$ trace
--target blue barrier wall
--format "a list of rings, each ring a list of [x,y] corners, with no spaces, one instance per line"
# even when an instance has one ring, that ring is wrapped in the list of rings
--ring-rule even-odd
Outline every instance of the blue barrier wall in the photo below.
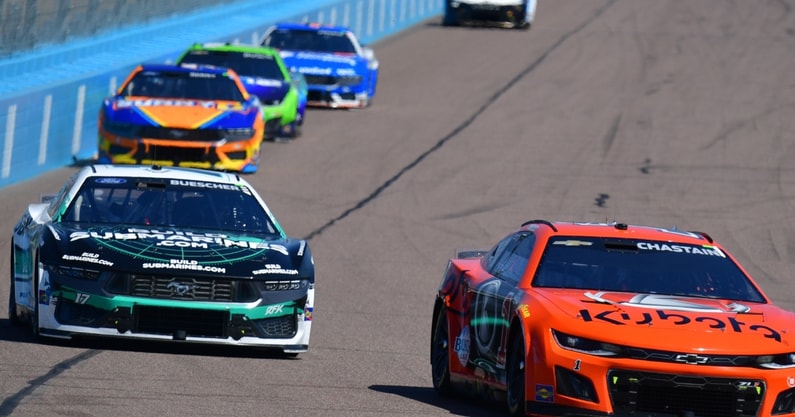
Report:
[[[97,117],[100,104],[118,85],[135,66],[143,62],[171,62],[192,42],[227,41],[237,43],[255,43],[267,27],[279,21],[308,21],[349,26],[366,45],[441,13],[444,0],[252,0],[209,9],[139,26],[133,26],[104,36],[41,49],[0,62],[0,125],[3,141],[0,162],[0,187],[36,176],[43,172],[95,158],[97,143]]]

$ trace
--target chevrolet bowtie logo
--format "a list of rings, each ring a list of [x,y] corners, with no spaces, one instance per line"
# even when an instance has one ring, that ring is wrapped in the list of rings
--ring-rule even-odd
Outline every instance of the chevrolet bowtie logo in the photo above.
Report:
[[[690,364],[705,364],[710,359],[704,356],[700,356],[696,354],[679,354],[675,356],[674,361],[678,362]]]

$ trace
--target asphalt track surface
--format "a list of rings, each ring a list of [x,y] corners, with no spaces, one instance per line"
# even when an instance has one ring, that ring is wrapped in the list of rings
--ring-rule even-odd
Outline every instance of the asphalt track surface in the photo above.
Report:
[[[776,302],[794,309],[795,222],[792,217],[795,194],[795,19],[792,1],[650,0],[541,0],[535,25],[530,31],[440,27],[438,18],[374,45],[381,62],[381,77],[375,105],[363,111],[310,111],[303,137],[289,143],[266,143],[260,172],[249,177],[291,235],[308,238],[316,261],[318,286],[310,351],[292,360],[262,356],[250,351],[198,348],[183,345],[34,343],[27,333],[0,321],[0,416],[216,416],[220,415],[309,416],[484,416],[502,413],[500,408],[469,400],[449,401],[433,395],[428,357],[432,302],[448,258],[459,248],[486,248],[528,219],[614,221],[706,231],[735,254]],[[18,215],[42,193],[54,192],[73,168],[67,168],[0,190],[1,229],[6,231],[0,253],[8,254],[8,238]],[[0,281],[2,309],[5,313],[8,279]],[[3,258],[0,270],[8,271],[8,260]]]

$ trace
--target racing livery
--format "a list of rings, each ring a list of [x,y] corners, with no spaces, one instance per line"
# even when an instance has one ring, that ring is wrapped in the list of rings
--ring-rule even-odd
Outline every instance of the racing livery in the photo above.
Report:
[[[379,69],[379,63],[372,49],[361,45],[354,33],[346,27],[311,23],[280,23],[269,28],[261,40],[260,45],[278,49],[286,65],[293,71],[303,74],[306,80],[308,88],[307,104],[311,106],[339,108],[361,108],[370,106],[375,95]]]
[[[455,26],[463,24],[480,24],[501,26],[512,28],[529,29],[534,21],[537,4],[537,0],[446,0],[442,23],[446,26]]]
[[[196,67],[191,68],[161,64],[147,64],[136,67],[119,88],[116,94],[104,100],[98,116],[99,144],[98,162],[120,164],[152,164],[234,171],[250,173],[257,171],[264,132],[264,125],[261,103],[257,97],[248,93],[235,72],[228,68]]]
[[[226,43],[197,43],[188,48],[175,62],[179,65],[192,64],[231,68],[238,74],[248,92],[258,97],[264,108],[265,139],[274,139],[280,137],[297,138],[304,120],[307,97],[307,87],[304,77],[298,73],[291,73],[285,65],[278,51],[272,48]]]
[[[28,323],[36,336],[67,338],[78,336],[168,340],[274,349],[292,357],[308,350],[314,301],[314,264],[307,241],[288,237],[254,188],[237,174],[176,167],[109,165],[91,165],[76,172],[55,196],[43,203],[31,204],[14,228],[11,247],[9,317],[12,323]]]
[[[440,395],[462,390],[506,402],[510,414],[544,416],[742,417],[795,416],[795,314],[775,306],[731,255],[706,233],[612,223],[575,223],[532,220],[505,237],[491,249],[460,251],[449,262],[434,303],[431,335],[430,358],[433,387]]]

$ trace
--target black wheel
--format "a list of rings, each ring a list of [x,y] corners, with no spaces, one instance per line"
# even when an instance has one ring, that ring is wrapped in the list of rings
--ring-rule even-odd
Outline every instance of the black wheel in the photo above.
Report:
[[[12,275],[10,284],[8,306],[8,314],[9,322],[13,325],[19,325],[20,321],[17,315],[16,309],[15,294],[15,285],[13,275]]]
[[[13,237],[11,243],[11,254],[9,259],[10,267],[10,283],[9,290],[8,313],[9,322],[13,325],[19,325],[20,321],[17,315],[16,308],[15,291],[15,271],[14,256]]]
[[[450,380],[449,365],[450,361],[449,348],[449,327],[447,319],[446,308],[442,306],[439,311],[435,319],[431,344],[431,355],[432,379],[434,390],[439,394],[445,396],[450,395],[452,391]]]
[[[458,23],[457,11],[452,8],[449,4],[446,4],[444,14],[442,20],[442,26],[458,26],[459,22]]]
[[[515,416],[520,416],[525,414],[525,393],[526,359],[524,339],[522,335],[518,334],[512,339],[508,354],[508,358],[506,366],[507,392],[507,406],[509,414]]]
[[[33,309],[30,313],[29,322],[32,333],[34,339],[38,339],[40,335],[40,331],[38,313],[39,306],[38,293],[38,264],[39,266],[38,256],[34,256],[34,261],[33,288],[32,295],[33,299],[32,301]]]

